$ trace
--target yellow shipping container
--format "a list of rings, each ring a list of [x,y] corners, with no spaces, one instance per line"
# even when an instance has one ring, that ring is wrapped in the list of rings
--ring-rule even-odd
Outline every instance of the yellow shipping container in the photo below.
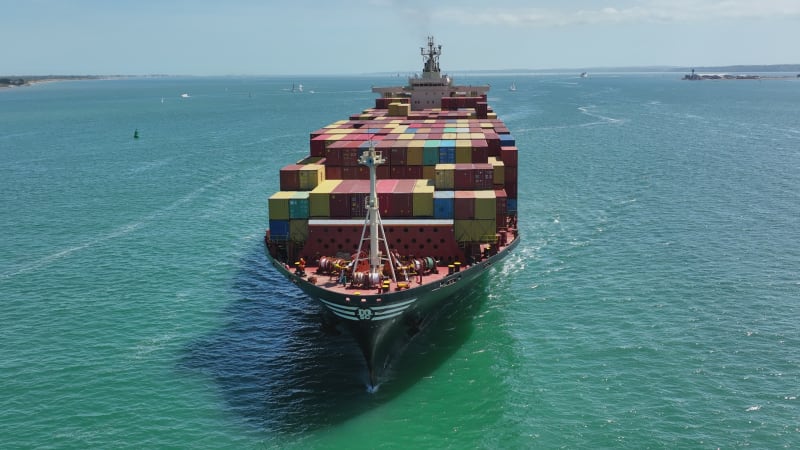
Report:
[[[494,220],[496,217],[496,198],[494,190],[480,190],[478,191],[474,191],[475,199],[475,219],[490,219]]]
[[[342,134],[328,134],[325,140],[325,142],[326,146],[337,141],[342,139],[346,135]]]
[[[454,190],[455,170],[455,164],[446,164],[442,163],[435,166],[435,188],[443,190]]]
[[[457,137],[457,133],[452,132],[442,133],[442,140],[455,140]]]
[[[296,192],[294,191],[279,191],[268,198],[268,204],[269,220],[288,220],[290,217],[290,211],[289,202],[294,196]]]
[[[325,157],[317,156],[308,156],[296,162],[296,164],[301,165],[316,164]]]
[[[299,176],[299,186],[301,190],[312,190],[325,180],[325,166],[316,164],[307,164],[300,169]]]
[[[472,163],[472,154],[473,150],[472,147],[462,147],[456,146],[455,153],[455,163]]]
[[[323,128],[330,129],[336,128],[347,123],[349,121],[344,119],[335,122]]]
[[[435,178],[435,166],[423,166],[423,178],[432,181],[430,182],[434,182]]]
[[[303,242],[307,240],[308,236],[308,220],[289,220],[289,240],[296,242]]]
[[[505,185],[505,167],[504,162],[499,160],[495,157],[489,157],[488,160],[489,164],[491,164],[493,168],[493,183],[496,185]]]
[[[468,220],[454,220],[454,232],[457,241],[462,242],[496,242],[496,222],[494,218],[492,219]]]
[[[412,206],[412,215],[415,217],[431,217],[434,215],[433,196],[435,189],[434,183],[430,180],[425,179],[423,180],[417,180],[413,193]]]
[[[388,115],[395,117],[408,117],[410,110],[410,105],[406,103],[395,102],[388,105]]]
[[[341,180],[325,180],[309,193],[309,217],[322,218],[330,217],[330,194],[341,182]]]
[[[426,141],[418,140],[413,140],[408,144],[407,151],[407,165],[419,166],[423,165],[423,149]]]

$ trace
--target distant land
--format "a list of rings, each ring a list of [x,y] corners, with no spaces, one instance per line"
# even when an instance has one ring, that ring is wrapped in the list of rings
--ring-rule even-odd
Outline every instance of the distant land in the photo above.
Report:
[[[729,73],[791,73],[800,74],[800,64],[777,64],[775,65],[745,65],[684,67],[676,66],[629,66],[607,67],[562,68],[542,69],[508,69],[486,70],[466,70],[454,71],[462,73],[502,74],[507,73],[579,73],[584,72],[593,73],[688,73],[693,69],[697,72]]]
[[[63,81],[92,80],[122,78],[129,78],[128,76],[116,75],[49,75],[39,76],[35,75],[17,76],[4,76],[0,75],[0,88],[9,87],[13,87],[28,86],[37,83]]]
[[[583,72],[590,73],[689,73],[694,70],[694,73],[719,74],[731,73],[738,74],[750,74],[791,73],[800,76],[800,64],[777,64],[773,65],[743,65],[679,67],[675,66],[634,66],[532,69],[457,70],[452,73],[501,75],[506,74],[531,74],[574,73],[579,74]],[[38,83],[62,81],[93,80],[135,78],[193,77],[191,75],[150,74],[152,75],[40,75],[8,76],[0,75],[0,88],[27,86]],[[405,71],[393,72],[375,72],[370,75],[385,75],[398,76],[409,72]],[[288,75],[251,75],[255,76],[272,76],[279,77]]]

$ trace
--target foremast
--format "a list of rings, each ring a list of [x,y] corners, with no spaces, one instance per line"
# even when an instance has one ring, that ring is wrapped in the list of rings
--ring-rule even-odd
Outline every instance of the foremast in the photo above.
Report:
[[[383,269],[384,263],[388,262],[389,274],[393,282],[397,282],[391,254],[380,217],[377,187],[376,166],[385,163],[385,160],[380,152],[376,152],[375,146],[371,142],[368,150],[364,151],[359,158],[359,163],[368,167],[370,174],[370,192],[367,201],[367,213],[362,234],[353,267],[358,268],[361,261],[365,259],[362,249],[365,240],[369,242],[369,253],[366,258],[369,263],[369,282],[375,282],[382,278],[384,273]],[[379,249],[382,242],[384,249]],[[369,229],[369,236],[365,235]]]

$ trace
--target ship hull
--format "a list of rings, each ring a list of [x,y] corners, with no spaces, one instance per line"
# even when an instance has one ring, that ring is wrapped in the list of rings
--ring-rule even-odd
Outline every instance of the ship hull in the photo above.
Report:
[[[363,354],[368,371],[371,386],[377,386],[384,371],[414,336],[435,320],[437,314],[453,302],[484,276],[492,267],[503,259],[519,242],[518,237],[495,254],[471,265],[431,282],[407,289],[390,292],[362,292],[355,290],[346,293],[327,289],[309,281],[310,276],[302,276],[266,252],[273,266],[284,276],[320,305],[324,312],[323,325],[342,329],[351,335]]]

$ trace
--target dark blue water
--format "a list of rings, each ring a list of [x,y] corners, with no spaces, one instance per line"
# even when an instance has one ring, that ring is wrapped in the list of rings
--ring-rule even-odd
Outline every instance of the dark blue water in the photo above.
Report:
[[[366,393],[362,358],[346,336],[327,336],[318,328],[318,309],[268,267],[261,248],[268,196],[278,189],[278,169],[307,155],[309,132],[372,106],[371,86],[399,82],[378,77],[291,79],[265,78],[130,79],[53,83],[0,91],[0,294],[0,447],[7,448],[662,448],[793,448],[800,443],[798,391],[800,384],[800,151],[800,82],[793,80],[688,82],[671,75],[597,75],[584,80],[571,75],[458,78],[456,82],[491,83],[490,103],[510,128],[520,148],[520,247],[455,309],[444,312],[439,325],[410,346],[376,394]],[[292,83],[304,83],[305,94],[288,93]]]

